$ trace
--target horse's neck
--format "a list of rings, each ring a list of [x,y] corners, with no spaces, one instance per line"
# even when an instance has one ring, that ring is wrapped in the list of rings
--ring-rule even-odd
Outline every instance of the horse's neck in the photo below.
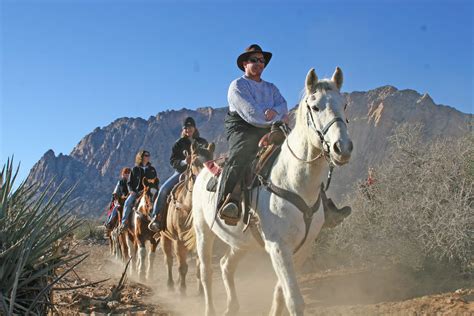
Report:
[[[177,201],[186,206],[191,206],[192,200],[192,194],[193,182],[191,178],[189,178],[183,182],[181,188],[179,188],[178,192],[175,192],[176,201]]]
[[[289,149],[286,143],[284,143],[279,156],[275,163],[270,176],[271,181],[276,185],[287,190],[298,193],[305,201],[310,206],[314,204],[318,197],[319,189],[324,176],[327,171],[327,163],[323,157],[312,163],[304,163],[295,158]],[[310,143],[307,135],[302,129],[295,128],[290,134],[285,142],[288,142],[295,155],[304,160],[311,160],[320,154],[320,150],[313,147]]]
[[[141,195],[140,200],[137,207],[141,212],[142,213],[146,215],[147,209],[147,207],[149,203],[147,203],[147,199],[146,194],[148,194],[144,192],[142,196]]]

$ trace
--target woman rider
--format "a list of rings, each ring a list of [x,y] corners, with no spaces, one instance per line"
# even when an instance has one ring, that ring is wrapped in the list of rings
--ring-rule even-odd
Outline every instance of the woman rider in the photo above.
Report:
[[[142,150],[137,153],[135,160],[135,167],[132,169],[128,184],[129,195],[124,205],[124,210],[121,227],[121,230],[128,228],[128,218],[138,195],[141,194],[144,188],[143,183],[143,179],[146,178],[147,180],[147,185],[151,187],[151,191],[158,189],[158,181],[156,169],[151,165],[150,160],[150,154],[147,150]]]
[[[127,198],[129,192],[127,183],[128,183],[130,177],[131,169],[127,167],[121,169],[120,178],[118,181],[112,194],[112,198],[113,208],[109,214],[107,220],[105,224],[106,230],[106,236],[108,237],[114,226],[116,221],[118,207],[120,206],[120,202]]]
[[[149,225],[149,229],[156,232],[160,231],[160,222],[159,213],[165,208],[167,196],[172,189],[179,181],[179,177],[187,168],[187,166],[190,162],[191,144],[194,140],[199,146],[205,146],[208,144],[207,140],[201,137],[195,123],[194,119],[191,117],[187,117],[183,123],[181,137],[177,140],[173,146],[170,161],[171,166],[176,170],[171,177],[167,179],[159,190],[158,197],[155,201],[152,216],[153,220]]]

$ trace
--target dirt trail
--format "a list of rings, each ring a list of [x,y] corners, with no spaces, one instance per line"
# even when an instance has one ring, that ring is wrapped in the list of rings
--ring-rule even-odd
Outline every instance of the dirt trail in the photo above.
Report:
[[[436,314],[459,315],[474,315],[474,287],[472,280],[447,278],[438,279],[435,283],[432,277],[413,275],[407,272],[386,270],[375,271],[334,271],[303,273],[298,280],[306,303],[306,315],[379,315],[383,314],[398,315],[423,315]],[[145,286],[128,279],[124,296],[127,303],[114,311],[118,314],[130,311],[134,314],[173,315],[203,315],[204,307],[202,298],[197,296],[197,285],[195,275],[195,257],[188,259],[189,264],[187,296],[181,296],[177,285],[174,291],[169,291],[166,286],[166,277],[161,250],[159,250],[156,262],[156,274],[154,280]],[[241,308],[240,315],[267,315],[270,308],[273,290],[276,279],[269,260],[257,254],[248,254],[242,261],[236,273],[236,284]],[[122,265],[118,263],[109,255],[107,245],[81,241],[77,251],[89,251],[91,256],[77,269],[78,276],[89,281],[111,278],[107,283],[88,291],[94,294],[107,291],[110,286],[117,283],[123,269]],[[221,279],[218,255],[214,259],[214,299],[217,315],[223,314],[226,302],[225,292]],[[178,278],[176,266],[174,271],[175,283]]]

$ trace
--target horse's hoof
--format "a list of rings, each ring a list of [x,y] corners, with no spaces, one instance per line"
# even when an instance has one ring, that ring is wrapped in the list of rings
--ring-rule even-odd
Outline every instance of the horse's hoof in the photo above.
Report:
[[[237,315],[240,308],[239,304],[237,303],[238,304],[233,304],[227,308],[224,314],[226,316],[230,316]]]

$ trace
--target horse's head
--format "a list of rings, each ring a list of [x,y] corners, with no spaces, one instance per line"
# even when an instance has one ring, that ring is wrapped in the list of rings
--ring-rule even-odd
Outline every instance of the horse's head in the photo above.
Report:
[[[299,106],[296,124],[305,129],[312,145],[324,151],[331,161],[338,165],[343,165],[349,161],[353,147],[353,143],[349,137],[346,123],[347,121],[345,115],[346,101],[340,91],[343,81],[343,75],[341,69],[337,67],[331,79],[327,79],[319,80],[313,68],[308,73],[306,79],[305,92]]]
[[[201,146],[194,141],[191,146],[191,161],[190,165],[193,175],[197,175],[201,171],[204,166],[204,163],[213,159],[213,155],[215,150],[215,144],[211,143],[206,146]]]
[[[144,215],[150,215],[151,211],[153,207],[151,199],[150,192],[151,189],[149,185],[148,181],[151,181],[144,178],[143,177],[142,183],[144,188],[141,195],[139,197],[138,203],[137,210]]]

